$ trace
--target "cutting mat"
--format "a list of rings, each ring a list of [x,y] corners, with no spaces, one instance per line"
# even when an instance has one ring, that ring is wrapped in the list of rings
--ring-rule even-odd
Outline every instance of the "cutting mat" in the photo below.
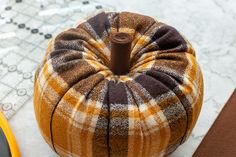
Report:
[[[34,72],[39,65],[42,59],[47,46],[48,40],[66,28],[71,27],[77,22],[90,15],[103,10],[110,11],[115,11],[114,7],[99,3],[95,1],[91,0],[82,1],[78,0],[47,0],[49,1],[41,0],[10,0],[8,1],[0,2],[0,108],[8,120],[11,117],[25,104],[33,98],[33,90]]]

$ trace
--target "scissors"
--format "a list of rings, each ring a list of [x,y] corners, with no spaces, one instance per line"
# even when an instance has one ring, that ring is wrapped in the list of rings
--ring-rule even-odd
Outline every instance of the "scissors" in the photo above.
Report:
[[[6,119],[0,109],[0,157],[20,157],[20,153],[17,145],[16,140],[10,128]]]

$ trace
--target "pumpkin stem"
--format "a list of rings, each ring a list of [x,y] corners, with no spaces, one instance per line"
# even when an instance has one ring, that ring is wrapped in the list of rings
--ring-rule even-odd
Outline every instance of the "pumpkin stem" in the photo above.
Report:
[[[131,46],[132,40],[132,36],[129,34],[127,33],[117,32],[113,34],[112,34],[110,38],[111,44],[111,55],[110,68],[115,75],[124,75],[128,73],[129,72],[130,60]]]

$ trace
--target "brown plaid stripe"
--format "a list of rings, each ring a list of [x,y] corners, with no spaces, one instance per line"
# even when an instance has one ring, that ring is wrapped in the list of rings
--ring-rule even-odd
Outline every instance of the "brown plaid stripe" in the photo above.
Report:
[[[140,157],[165,156],[173,151],[188,138],[197,120],[203,100],[203,79],[201,71],[195,57],[195,52],[189,42],[174,28],[147,16],[126,12],[117,13],[113,12],[107,13],[103,12],[80,23],[76,27],[66,30],[50,41],[43,62],[35,74],[34,103],[36,116],[41,133],[49,145],[61,156],[92,157]],[[116,76],[109,70],[110,52],[109,35],[116,31],[129,33],[133,36],[130,73],[124,76]]]

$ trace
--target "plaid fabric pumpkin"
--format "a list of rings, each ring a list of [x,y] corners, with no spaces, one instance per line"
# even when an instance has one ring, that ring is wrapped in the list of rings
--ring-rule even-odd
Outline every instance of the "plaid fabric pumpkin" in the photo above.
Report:
[[[151,157],[164,156],[172,152],[188,138],[197,120],[203,100],[203,79],[201,71],[196,61],[195,52],[189,42],[174,28],[147,16],[126,12],[117,13],[113,12],[103,12],[82,22],[75,27],[62,32],[49,42],[44,60],[35,75],[34,102],[36,118],[42,135],[49,145],[61,156],[86,157]],[[117,76],[108,68],[110,57],[110,44],[109,35],[117,31],[128,33],[133,36],[130,64],[130,72],[126,75]]]

